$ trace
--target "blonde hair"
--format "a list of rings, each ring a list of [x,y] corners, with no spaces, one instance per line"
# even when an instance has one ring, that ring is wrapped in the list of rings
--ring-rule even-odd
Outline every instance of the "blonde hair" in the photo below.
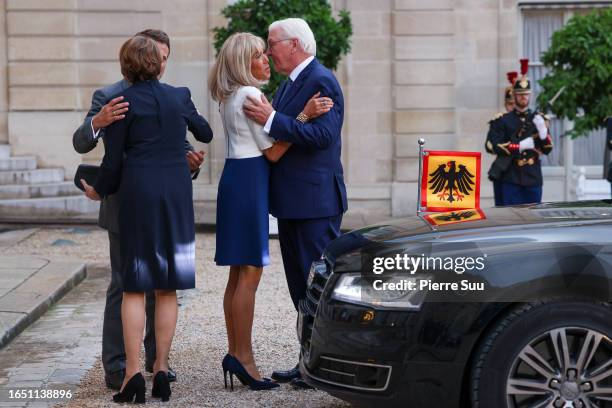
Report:
[[[220,103],[240,87],[245,86],[251,86],[260,87],[266,84],[267,81],[261,81],[255,78],[251,72],[251,61],[254,55],[258,52],[264,52],[266,44],[263,39],[250,33],[235,33],[225,40],[221,48],[214,64],[209,74],[208,81],[209,88],[212,98]]]

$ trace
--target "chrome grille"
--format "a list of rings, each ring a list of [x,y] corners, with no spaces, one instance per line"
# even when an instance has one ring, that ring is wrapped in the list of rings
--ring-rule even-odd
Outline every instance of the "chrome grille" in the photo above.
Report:
[[[310,376],[319,381],[348,388],[361,390],[376,391],[383,391],[388,388],[391,375],[392,367],[387,365],[352,361],[329,357],[321,356],[316,367],[309,371]]]

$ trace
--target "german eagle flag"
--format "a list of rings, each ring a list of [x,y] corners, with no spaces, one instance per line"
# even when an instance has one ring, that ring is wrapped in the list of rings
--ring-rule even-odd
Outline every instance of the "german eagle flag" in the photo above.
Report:
[[[482,220],[487,219],[484,213],[481,209],[477,209],[461,210],[439,213],[428,214],[424,216],[424,219],[430,224],[434,226],[439,226],[458,223]]]
[[[423,211],[444,211],[480,208],[480,194],[481,154],[477,152],[431,151],[425,151],[423,159],[423,171],[421,183],[421,206]]]

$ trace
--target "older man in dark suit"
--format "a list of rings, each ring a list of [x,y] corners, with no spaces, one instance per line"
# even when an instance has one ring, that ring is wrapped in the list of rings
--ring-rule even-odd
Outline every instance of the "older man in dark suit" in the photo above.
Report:
[[[271,167],[270,190],[270,213],[278,218],[279,238],[285,272],[290,294],[297,311],[299,303],[306,295],[308,274],[312,262],[319,259],[328,243],[339,236],[342,216],[347,209],[347,200],[341,161],[341,132],[343,121],[343,93],[335,76],[316,59],[316,41],[310,28],[304,20],[297,18],[290,18],[272,23],[269,28],[267,53],[273,58],[275,70],[288,77],[276,93],[271,106],[263,96],[261,101],[252,100],[244,105],[245,114],[262,125],[272,138],[292,143],[291,147],[279,161]],[[333,100],[333,107],[329,112],[305,124],[295,119],[312,96],[317,92]],[[291,382],[295,387],[309,388],[302,380],[297,366],[287,371],[275,371],[271,377],[278,382]]]
[[[107,387],[120,390],[125,374],[125,353],[121,317],[121,304],[123,293],[120,274],[120,241],[118,220],[119,198],[115,193],[102,201],[99,214],[99,226],[107,230],[109,235],[110,253],[112,274],[106,297],[103,328],[102,351],[102,359]],[[129,82],[124,79],[94,92],[90,109],[83,123],[73,134],[73,147],[79,153],[84,154],[94,149],[99,141],[105,134],[105,128],[114,122],[123,119],[129,107],[127,102],[122,102],[123,97],[117,97],[111,100],[110,96],[118,94],[130,86]],[[147,295],[146,320],[146,333],[144,341],[146,358],[145,367],[147,371],[152,372],[156,353],[154,325],[155,297]],[[162,66],[160,78],[163,74],[170,50],[169,36],[161,30],[150,29],[137,33],[155,40],[162,56]],[[186,158],[192,173],[192,178],[195,179],[203,162],[204,152],[195,152],[193,146],[185,141]],[[176,375],[171,369],[168,374],[169,381],[176,381]]]

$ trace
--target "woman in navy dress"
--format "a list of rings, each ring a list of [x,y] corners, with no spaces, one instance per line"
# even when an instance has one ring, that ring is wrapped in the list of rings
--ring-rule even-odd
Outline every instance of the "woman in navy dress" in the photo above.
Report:
[[[262,93],[259,89],[270,78],[270,69],[265,51],[265,42],[260,38],[249,33],[236,33],[229,37],[222,46],[209,77],[209,86],[213,99],[219,102],[221,116],[225,131],[227,156],[219,184],[217,201],[216,264],[230,266],[230,272],[224,298],[224,308],[228,338],[228,353],[222,363],[224,371],[235,375],[252,389],[270,389],[279,385],[262,379],[255,363],[252,348],[251,337],[256,289],[259,283],[264,266],[269,264],[268,186],[269,182],[269,161],[276,162],[291,146],[286,142],[276,142],[265,134],[262,127],[245,116],[242,107],[247,97],[262,98]],[[317,98],[316,94],[308,103],[299,119],[314,118],[330,110],[333,104],[330,98]]]
[[[206,120],[196,111],[188,88],[177,88],[158,82],[161,66],[161,56],[153,40],[140,36],[134,36],[121,47],[120,56],[122,74],[133,85],[121,93],[131,106],[124,119],[116,122],[107,128],[105,139],[105,153],[96,184],[86,190],[88,197],[96,199],[120,191],[119,227],[121,236],[121,272],[124,293],[122,303],[122,321],[127,362],[125,379],[121,392],[113,397],[116,402],[130,401],[135,397],[138,402],[144,402],[144,380],[140,372],[139,356],[145,320],[144,292],[155,291],[156,360],[154,366],[153,396],[167,400],[170,390],[167,376],[169,352],[177,320],[176,290],[195,288],[195,235],[191,177],[184,151],[185,136],[188,128],[200,142],[209,143],[212,138],[212,131]]]

